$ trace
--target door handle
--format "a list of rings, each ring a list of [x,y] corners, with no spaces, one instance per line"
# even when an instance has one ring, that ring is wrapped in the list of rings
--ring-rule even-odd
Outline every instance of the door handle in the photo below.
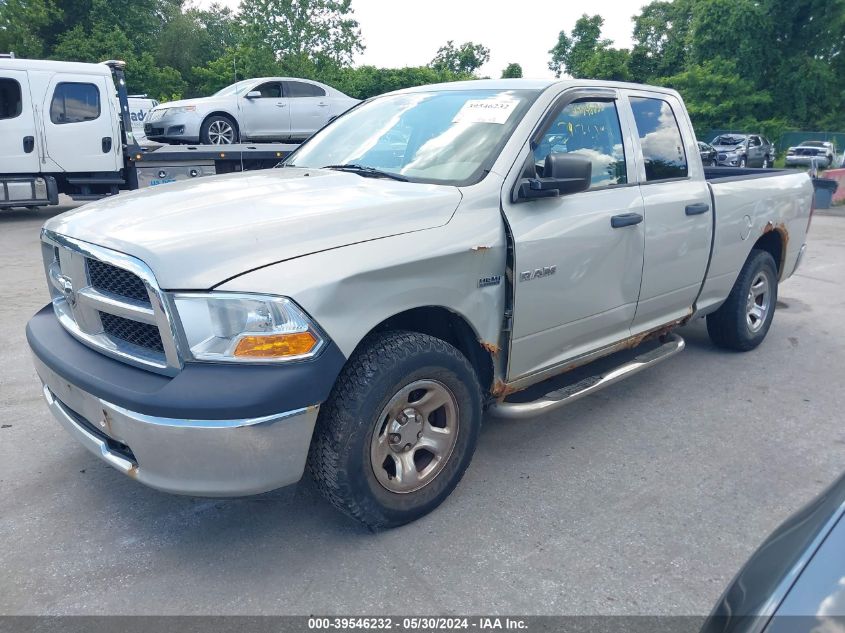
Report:
[[[644,218],[641,214],[635,213],[627,213],[616,215],[611,217],[611,224],[612,228],[619,228],[638,224],[642,222]]]
[[[31,153],[34,149],[34,136],[24,136],[23,139],[23,149],[25,153]]]
[[[325,103],[318,103],[317,105],[320,107],[328,107],[329,104]]]
[[[696,203],[685,206],[685,212],[687,216],[691,216],[705,213],[710,210],[709,204],[705,203]]]
[[[286,106],[286,104],[282,103],[275,103],[276,107],[281,108],[287,107]]]

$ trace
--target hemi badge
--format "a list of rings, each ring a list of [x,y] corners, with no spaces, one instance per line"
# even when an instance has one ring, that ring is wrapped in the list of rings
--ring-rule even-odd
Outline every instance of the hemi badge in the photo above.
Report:
[[[478,286],[479,288],[498,285],[501,283],[502,275],[495,275],[482,278],[478,280]]]

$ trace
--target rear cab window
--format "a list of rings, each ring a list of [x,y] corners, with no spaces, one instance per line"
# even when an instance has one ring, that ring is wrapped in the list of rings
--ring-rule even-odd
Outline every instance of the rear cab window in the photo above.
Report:
[[[0,77],[0,119],[9,119],[18,117],[22,112],[22,93],[20,83],[14,79]]]
[[[643,155],[647,182],[688,177],[688,164],[680,128],[672,108],[668,101],[654,97],[645,97],[633,96],[629,98]]]
[[[57,84],[53,94],[50,109],[50,119],[53,124],[68,124],[96,120],[100,115],[101,109],[99,88],[95,85],[90,83],[74,82],[62,82]]]

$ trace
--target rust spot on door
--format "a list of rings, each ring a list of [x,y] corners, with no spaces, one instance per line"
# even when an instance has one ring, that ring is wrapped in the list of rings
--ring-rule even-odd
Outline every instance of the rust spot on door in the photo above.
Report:
[[[485,246],[481,245],[479,246],[475,246],[471,248],[471,251],[476,252],[482,252],[487,251],[492,249],[492,246]]]

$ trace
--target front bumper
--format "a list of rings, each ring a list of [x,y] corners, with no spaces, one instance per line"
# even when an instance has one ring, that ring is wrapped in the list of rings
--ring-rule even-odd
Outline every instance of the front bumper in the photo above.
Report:
[[[203,496],[236,496],[260,493],[297,482],[302,476],[320,403],[325,400],[345,359],[332,344],[315,360],[284,367],[201,364],[188,365],[176,376],[171,378],[126,365],[90,349],[63,330],[49,306],[34,316],[27,327],[27,336],[49,409],[66,430],[95,455],[125,474],[153,488],[173,493]]]
[[[827,167],[831,162],[827,156],[811,156],[787,155],[785,158],[785,164],[788,166],[804,166],[811,167],[814,161],[820,167]]]
[[[144,123],[144,133],[147,138],[153,140],[178,140],[188,142],[198,142],[200,133],[201,121],[197,116],[185,113],[174,115],[166,115],[160,119]]]
[[[717,166],[737,166],[742,156],[735,154],[729,154],[719,153],[715,161]]]

